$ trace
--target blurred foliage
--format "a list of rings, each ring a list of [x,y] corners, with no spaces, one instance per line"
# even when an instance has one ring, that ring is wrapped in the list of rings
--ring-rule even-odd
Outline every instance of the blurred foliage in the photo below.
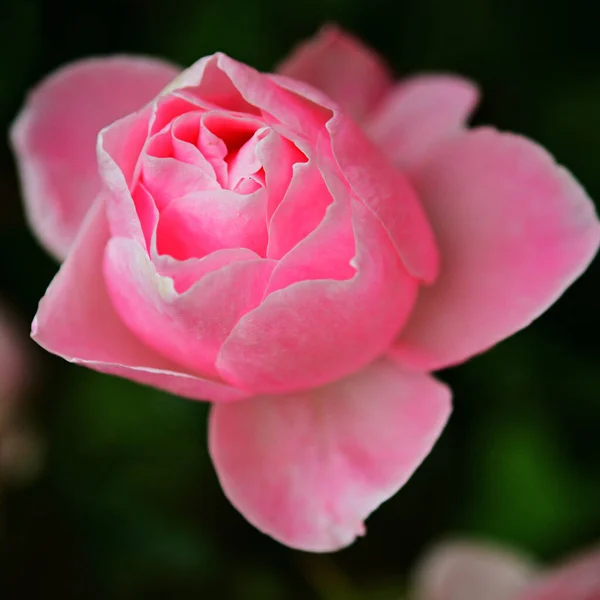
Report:
[[[309,555],[287,549],[255,531],[223,498],[206,450],[206,406],[83,370],[38,351],[39,372],[29,402],[35,425],[45,438],[45,467],[35,483],[11,491],[0,504],[0,597],[7,600],[39,597],[135,599],[172,598],[375,600],[397,598],[418,555],[436,540],[456,534],[492,537],[549,560],[600,538],[600,360],[599,265],[598,261],[550,312],[523,333],[465,365],[442,374],[455,392],[455,413],[439,444],[405,488],[369,519],[369,535],[338,555]],[[94,4],[62,0],[22,0],[0,4],[0,126],[5,132],[30,86],[60,64],[91,54],[124,52],[154,54],[185,64],[219,49],[263,69],[271,69],[293,45],[330,20],[340,23],[381,51],[399,73],[427,70],[458,71],[480,82],[485,97],[474,122],[489,123],[537,138],[578,175],[593,197],[600,198],[600,44],[595,3],[590,0],[418,0],[308,0],[298,5],[269,0],[170,0],[106,0]],[[57,267],[33,239],[23,220],[14,168],[7,145],[0,146],[0,192],[2,200],[0,228],[0,291],[27,321]]]

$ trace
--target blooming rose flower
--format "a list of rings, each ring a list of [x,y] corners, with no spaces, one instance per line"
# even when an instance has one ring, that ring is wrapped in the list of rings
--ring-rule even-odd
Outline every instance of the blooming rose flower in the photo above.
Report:
[[[363,519],[404,484],[430,450],[450,414],[450,392],[427,372],[468,359],[523,327],[542,312],[583,272],[598,248],[600,229],[592,204],[576,181],[533,142],[489,129],[467,130],[464,124],[478,97],[473,83],[450,76],[417,77],[396,85],[380,59],[349,36],[329,29],[297,50],[275,74],[262,74],[220,53],[204,58],[182,73],[160,61],[130,57],[86,60],[67,67],[45,80],[31,96],[12,129],[31,225],[51,252],[67,259],[42,300],[33,325],[33,337],[41,346],[73,362],[214,404],[209,425],[210,451],[223,487],[233,504],[258,528],[288,545],[321,552],[344,547],[364,532]]]
[[[588,551],[552,570],[544,571],[535,567],[529,559],[507,550],[470,542],[449,542],[437,548],[427,556],[417,571],[414,584],[414,594],[410,596],[411,600],[600,600],[600,547]]]

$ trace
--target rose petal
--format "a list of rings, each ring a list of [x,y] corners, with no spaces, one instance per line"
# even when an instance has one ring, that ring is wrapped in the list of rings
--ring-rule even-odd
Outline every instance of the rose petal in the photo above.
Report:
[[[323,212],[320,224],[309,223],[314,214],[310,212],[312,207],[305,207],[306,199],[310,203],[315,199],[317,210],[321,210],[314,192],[301,194],[297,199],[301,204],[300,209],[291,213],[297,218],[284,222],[290,229],[299,229],[305,235],[278,261],[264,295],[268,295],[279,289],[283,289],[296,282],[316,280],[350,280],[355,274],[354,258],[356,253],[356,242],[354,235],[351,204],[345,196],[334,199],[327,188],[320,172],[313,164],[301,165],[309,176],[312,169],[318,174],[319,185],[324,187],[327,198],[323,199],[323,205],[327,201],[329,205]],[[299,191],[306,189],[303,184],[307,179],[300,179]],[[308,225],[316,226],[313,231],[302,231]],[[274,222],[278,214],[286,206],[282,205],[274,217]],[[301,223],[300,216],[305,216],[307,223]],[[287,238],[295,238],[293,234]]]
[[[204,103],[209,102],[226,110],[237,111],[260,116],[271,125],[283,124],[290,130],[311,139],[317,139],[325,123],[332,115],[331,109],[312,101],[304,96],[292,93],[276,83],[272,77],[261,73],[221,53],[202,59],[183,72],[173,83],[172,89],[179,95],[185,93],[197,95],[202,98]]]
[[[268,223],[288,190],[293,174],[294,164],[306,162],[307,158],[292,142],[273,130],[271,130],[257,143],[256,153],[263,167],[265,175],[265,186],[268,196],[266,216]]]
[[[133,240],[122,238],[112,238],[108,243],[104,263],[104,272],[109,295],[118,314],[139,339],[157,352],[196,373],[213,378],[218,378],[214,363],[222,344],[240,318],[259,304],[275,263],[269,260],[257,258],[228,264],[220,269],[209,272],[182,294],[177,293],[172,279],[159,275],[143,247]]]
[[[154,386],[184,397],[217,401],[228,401],[243,398],[246,394],[221,382],[198,377],[159,355],[144,345],[126,328],[117,315],[108,297],[102,274],[102,264],[105,247],[109,236],[104,203],[101,197],[89,212],[73,245],[72,251],[42,299],[32,327],[32,338],[47,350],[62,357],[71,362],[89,367],[98,371],[127,378],[145,384]]]
[[[516,600],[598,600],[600,596],[600,548],[596,547],[593,551],[582,554],[546,577],[542,576],[541,580],[522,594],[518,596]]]
[[[398,355],[405,363],[424,370],[433,370],[460,362],[484,350],[527,325],[548,308],[585,269],[595,254],[600,240],[600,227],[593,206],[584,191],[567,171],[557,166],[544,150],[524,138],[487,129],[470,131],[448,142],[414,173],[413,179],[433,225],[443,261],[440,279],[432,287],[422,290],[415,310],[398,343]]]
[[[85,215],[100,189],[100,180],[97,173],[95,142],[100,129],[121,117],[140,108],[154,97],[179,71],[176,67],[155,59],[139,57],[116,56],[109,58],[86,59],[67,66],[47,77],[31,94],[11,130],[11,139],[21,173],[26,211],[32,227],[45,247],[60,260],[65,257]]]
[[[259,393],[285,393],[325,384],[347,375],[368,364],[388,348],[394,331],[398,331],[406,320],[415,300],[417,283],[402,266],[386,233],[372,213],[359,202],[354,200],[350,203],[356,249],[354,277],[342,281],[331,279],[300,281],[270,294],[257,308],[240,319],[223,345],[216,364],[222,377],[239,387]],[[340,181],[333,195],[339,198],[349,191]]]
[[[435,239],[426,215],[412,187],[405,176],[388,161],[366,138],[355,123],[343,115],[338,113],[326,126],[330,133],[333,153],[349,185],[354,192],[377,217],[385,228],[403,262],[410,273],[427,283],[433,282],[438,275],[439,261]]]
[[[378,55],[355,38],[333,26],[328,26],[320,31],[318,35],[300,45],[277,69],[279,73],[308,83],[323,91],[332,99],[337,102],[355,118],[362,119],[384,96],[390,87],[392,82],[390,74],[382,59]]]
[[[529,560],[504,550],[486,545],[459,541],[445,543],[433,550],[418,567],[410,600],[515,600],[517,594],[525,588],[535,575],[534,567]]]
[[[461,130],[478,101],[479,93],[474,83],[460,77],[445,75],[427,75],[413,77],[402,81],[391,90],[364,123],[364,128],[368,135],[398,167],[405,169],[417,163],[431,149],[444,140]]]
[[[316,160],[295,164],[289,186],[281,202],[273,214],[269,227],[269,238],[267,254],[270,258],[278,259],[282,257],[316,228],[323,219],[328,206],[334,201],[324,181]]]
[[[260,256],[265,256],[267,244],[267,226],[265,217],[266,203],[266,192],[262,188],[251,194],[242,194],[222,189],[218,190],[197,192],[172,201],[161,214],[157,230],[157,249],[162,254],[168,254],[178,259],[182,260],[192,257],[202,257],[216,250],[227,248],[245,248],[253,251]]]
[[[391,361],[380,361],[346,379],[322,388],[283,397],[258,397],[249,402],[212,407],[209,428],[209,447],[223,490],[234,506],[257,528],[281,542],[298,549],[322,552],[342,548],[364,533],[363,519],[401,488],[430,451],[446,422],[450,412],[450,391],[428,375],[404,372]]]

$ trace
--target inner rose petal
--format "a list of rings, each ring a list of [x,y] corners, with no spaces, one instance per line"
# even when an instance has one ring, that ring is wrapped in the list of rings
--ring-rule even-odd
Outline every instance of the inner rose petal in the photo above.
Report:
[[[266,193],[263,187],[251,194],[244,195],[228,190],[217,190],[196,192],[174,200],[161,213],[157,228],[156,242],[158,254],[167,254],[179,260],[195,257],[199,258],[223,248],[247,248],[262,257],[266,255],[267,231],[265,216]]]

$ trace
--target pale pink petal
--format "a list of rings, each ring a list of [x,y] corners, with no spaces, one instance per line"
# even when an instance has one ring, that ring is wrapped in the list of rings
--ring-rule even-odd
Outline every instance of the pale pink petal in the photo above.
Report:
[[[432,370],[460,362],[484,350],[524,327],[548,308],[585,269],[596,253],[600,239],[600,226],[592,204],[584,191],[568,172],[557,165],[543,149],[524,138],[487,129],[469,132],[447,143],[425,164],[414,173],[413,179],[433,225],[442,258],[441,276],[433,286],[422,290],[415,310],[398,343],[398,355],[405,363],[421,369]]]
[[[180,396],[217,401],[237,400],[248,395],[217,380],[211,380],[196,376],[183,368],[157,354],[139,341],[119,319],[108,297],[102,273],[102,265],[105,248],[109,235],[104,203],[99,199],[88,214],[76,239],[71,252],[42,299],[32,327],[32,338],[47,350],[62,357],[71,362],[166,390]]]
[[[274,261],[258,258],[229,263],[220,269],[210,271],[182,294],[177,293],[172,279],[158,274],[145,249],[134,240],[113,237],[108,243],[104,263],[104,273],[109,296],[122,320],[142,341],[157,352],[195,373],[218,379],[214,362],[223,343],[241,317],[259,304],[274,266]]]
[[[180,72],[176,67],[156,59],[138,57],[116,56],[117,57],[87,59],[67,66],[49,76],[32,92],[11,130],[11,137],[20,170],[27,214],[33,229],[45,247],[59,259],[64,259],[86,213],[92,204],[100,188],[95,151],[96,138],[100,129],[114,121],[140,108],[160,92]]]
[[[446,422],[450,412],[450,391],[426,374],[404,372],[391,361],[379,361],[346,379],[322,388],[287,396],[259,397],[247,402],[213,407],[209,427],[209,447],[223,490],[234,506],[254,525],[263,532],[292,547],[310,551],[332,551],[346,546],[365,531],[363,521],[369,514],[401,488],[430,451]]]
[[[417,284],[403,267],[385,231],[372,213],[356,200],[346,205],[351,211],[356,251],[353,263],[355,274],[352,278],[299,281],[269,294],[260,306],[240,319],[223,345],[216,364],[221,376],[235,385],[259,393],[285,393],[325,384],[355,372],[382,354],[405,322],[415,301]],[[302,268],[305,252],[301,251],[293,260],[292,280],[298,279],[294,271]],[[310,245],[307,249],[313,263],[321,258],[318,254],[312,254]],[[343,185],[334,195],[340,198],[347,189]],[[280,273],[284,280],[291,275],[289,271]],[[313,252],[320,247],[318,235]]]
[[[457,541],[444,543],[432,551],[419,566],[414,578],[410,600],[516,600],[516,596],[533,580],[536,572],[530,560],[505,550],[484,544]]]
[[[547,576],[542,576],[540,581],[523,593],[517,596],[514,600],[600,600],[600,547],[594,549],[581,555]]]
[[[384,96],[393,82],[387,67],[378,55],[354,37],[333,26],[328,26],[321,30],[317,36],[301,44],[277,69],[279,73],[308,83],[321,90],[338,103],[354,117],[360,120],[368,114]]]
[[[368,135],[398,167],[405,169],[415,164],[438,144],[462,129],[478,101],[479,93],[475,84],[461,77],[446,75],[426,75],[409,78],[396,85],[368,117],[363,126]]]

